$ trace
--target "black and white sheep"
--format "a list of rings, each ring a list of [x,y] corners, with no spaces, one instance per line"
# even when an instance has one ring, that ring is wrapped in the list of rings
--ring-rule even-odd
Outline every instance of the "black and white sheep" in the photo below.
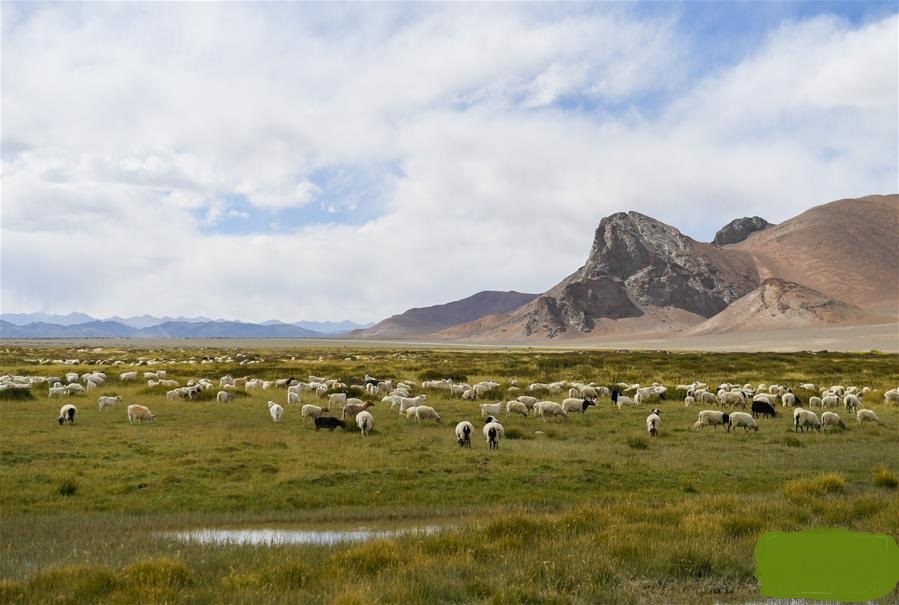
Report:
[[[67,423],[71,425],[75,423],[75,419],[77,414],[77,409],[75,405],[70,404],[66,404],[61,407],[58,418],[58,424],[62,425]]]
[[[463,448],[467,447],[471,448],[471,434],[473,431],[473,425],[468,421],[461,421],[456,426],[454,430],[458,445]]]

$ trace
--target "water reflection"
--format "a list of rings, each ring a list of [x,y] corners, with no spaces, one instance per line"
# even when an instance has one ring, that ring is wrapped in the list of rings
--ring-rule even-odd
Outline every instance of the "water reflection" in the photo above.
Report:
[[[419,534],[430,535],[442,529],[438,526],[422,526],[396,529],[376,529],[360,528],[352,530],[310,530],[276,529],[206,529],[175,532],[170,535],[180,540],[205,544],[248,545],[271,546],[296,544],[303,545],[331,545],[348,542],[361,542],[374,539]]]

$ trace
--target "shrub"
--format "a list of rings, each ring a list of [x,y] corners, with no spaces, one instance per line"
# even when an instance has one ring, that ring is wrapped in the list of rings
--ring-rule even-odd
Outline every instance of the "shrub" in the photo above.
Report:
[[[785,495],[789,498],[800,498],[806,496],[821,496],[830,493],[842,493],[846,485],[846,479],[839,473],[826,473],[818,476],[812,479],[801,479],[786,482],[783,489]]]
[[[27,591],[33,602],[73,603],[95,602],[101,600],[117,587],[117,579],[113,571],[107,567],[84,564],[54,568],[38,574],[28,582]]]
[[[342,570],[351,571],[355,574],[370,575],[376,574],[383,568],[404,563],[406,558],[398,544],[393,540],[374,540],[336,554],[331,559],[331,563]]]
[[[139,561],[125,568],[123,574],[127,591],[139,596],[139,600],[153,602],[174,600],[175,595],[190,583],[190,570],[183,561],[166,557]]]
[[[895,489],[899,484],[899,479],[896,474],[885,467],[882,467],[874,473],[874,485],[877,487],[881,487],[891,489]]]
[[[65,496],[72,496],[76,494],[78,490],[79,486],[75,480],[71,479],[64,479],[60,484],[57,491],[60,495]]]
[[[649,449],[649,442],[647,438],[643,436],[632,436],[627,439],[628,446],[634,449]]]
[[[806,445],[796,437],[792,435],[789,435],[784,438],[784,443],[789,447],[803,447]]]

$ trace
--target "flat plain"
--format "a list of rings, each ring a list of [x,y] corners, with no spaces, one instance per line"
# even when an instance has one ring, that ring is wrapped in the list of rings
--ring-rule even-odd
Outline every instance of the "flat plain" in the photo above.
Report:
[[[110,381],[85,395],[49,399],[46,385],[34,388],[34,399],[0,400],[0,603],[64,603],[408,603],[759,602],[752,548],[763,531],[837,527],[899,536],[899,407],[883,402],[883,392],[899,385],[899,356],[879,353],[721,353],[467,349],[307,343],[175,343],[163,347],[101,341],[83,345],[8,346],[0,352],[0,374],[62,376],[67,372],[105,371]],[[502,386],[485,400],[463,401],[436,390],[424,391],[442,422],[408,420],[377,401],[373,434],[363,438],[356,429],[316,432],[282,389],[248,391],[228,404],[216,403],[213,390],[200,401],[167,401],[164,388],[118,381],[121,372],[161,370],[179,383],[228,374],[268,379],[320,376],[360,385],[364,375],[414,381],[443,378],[472,383],[493,378]],[[698,380],[715,387],[721,382],[787,385],[806,399],[798,384],[870,386],[864,402],[882,421],[860,425],[840,407],[848,431],[794,433],[791,409],[778,407],[779,417],[759,420],[759,432],[691,429],[702,406],[686,407],[676,386]],[[562,422],[501,415],[507,435],[496,452],[487,450],[478,403],[506,400],[511,379],[525,389],[529,383],[564,380],[605,385],[658,382],[669,387],[663,398],[620,411],[608,398]],[[396,529],[423,526],[440,528],[436,533],[389,536],[361,543],[329,545],[213,546],[177,540],[172,532],[207,528]],[[129,425],[124,409],[131,403],[148,406],[158,417],[154,424]],[[471,450],[455,444],[453,426],[465,418],[476,424]],[[80,409],[74,426],[58,426],[56,419],[62,403],[74,403]],[[654,406],[662,411],[661,435],[650,439],[643,421]],[[98,411],[97,395],[122,395],[123,401],[110,411]],[[270,399],[286,407],[283,421],[273,424],[265,406]],[[305,392],[302,403],[320,403],[322,399]],[[78,358],[73,366],[51,362]],[[896,589],[881,602],[896,602]]]

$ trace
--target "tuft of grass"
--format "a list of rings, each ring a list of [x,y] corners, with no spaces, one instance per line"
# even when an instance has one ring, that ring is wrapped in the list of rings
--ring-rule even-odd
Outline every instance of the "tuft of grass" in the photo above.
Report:
[[[5,579],[0,581],[0,604],[8,604],[19,603],[23,601],[25,594],[25,587],[24,583]]]
[[[796,437],[792,435],[787,435],[784,439],[784,444],[790,447],[805,447],[805,444],[801,440]]]
[[[873,479],[874,486],[890,489],[895,489],[899,484],[899,477],[893,472],[885,467],[880,467],[874,474],[874,481]]]
[[[382,569],[405,563],[407,558],[398,544],[395,540],[385,539],[381,540],[374,540],[360,545],[334,555],[331,560],[334,566],[349,573],[364,575],[377,575]]]
[[[683,491],[686,493],[691,493],[693,494],[698,493],[698,489],[691,483],[688,483],[683,486]]]
[[[30,389],[4,389],[0,391],[0,400],[7,401],[32,401],[36,399]]]
[[[57,489],[58,493],[63,496],[74,496],[77,492],[79,488],[79,485],[74,479],[68,478],[62,481],[59,485]]]
[[[517,427],[512,427],[505,430],[504,437],[507,439],[518,439],[529,440],[534,439],[534,435],[531,433],[526,433]]]
[[[140,602],[161,602],[174,601],[179,593],[191,582],[191,571],[183,560],[166,557],[158,557],[139,561],[125,568],[123,572],[124,586],[128,592],[139,598]]]
[[[29,581],[27,587],[28,600],[37,603],[89,603],[101,601],[116,589],[118,585],[118,580],[113,570],[105,566],[85,564],[77,564],[58,567],[38,574]]]
[[[632,436],[627,439],[627,443],[630,448],[644,450],[649,448],[649,441],[646,437],[642,436]]]
[[[825,473],[811,479],[800,479],[786,482],[783,489],[785,495],[789,498],[800,498],[810,496],[819,496],[836,493],[843,493],[847,483],[845,477],[839,473]]]

